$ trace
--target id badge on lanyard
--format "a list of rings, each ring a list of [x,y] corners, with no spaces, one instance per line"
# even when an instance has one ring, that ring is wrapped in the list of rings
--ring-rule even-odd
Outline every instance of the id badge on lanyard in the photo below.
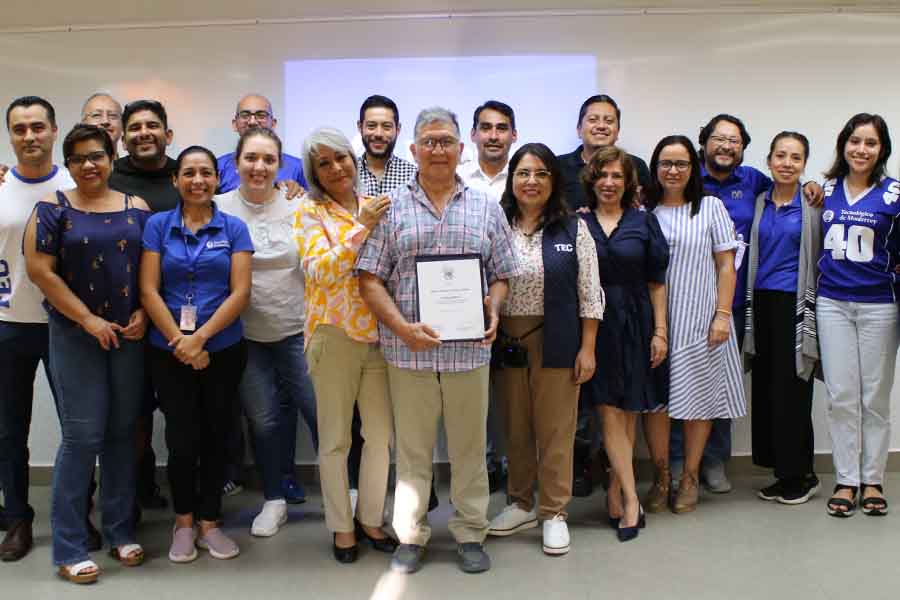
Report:
[[[196,265],[203,250],[206,246],[208,235],[197,238],[198,243],[193,253],[188,244],[187,237],[184,232],[184,223],[182,219],[182,233],[188,267],[188,292],[186,296],[186,304],[183,304],[180,308],[179,329],[186,332],[192,332],[196,330],[197,326],[197,307],[194,303],[195,293],[195,289],[194,285],[196,270]]]

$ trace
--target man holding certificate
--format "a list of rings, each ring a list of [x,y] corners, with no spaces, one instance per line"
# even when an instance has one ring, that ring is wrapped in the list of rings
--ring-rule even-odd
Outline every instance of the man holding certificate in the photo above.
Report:
[[[432,457],[441,417],[445,426],[451,470],[451,498],[455,511],[448,524],[457,543],[461,570],[473,573],[488,571],[491,562],[482,545],[487,533],[488,481],[485,463],[485,430],[487,414],[490,346],[496,336],[500,307],[508,291],[507,280],[518,273],[508,223],[499,205],[482,192],[469,188],[454,174],[462,147],[456,115],[443,108],[431,108],[418,114],[412,151],[418,166],[417,177],[391,194],[391,207],[362,246],[357,263],[361,294],[379,321],[379,336],[386,361],[395,422],[397,477],[393,525],[400,542],[391,564],[393,570],[408,573],[419,570],[431,532],[426,516],[432,473]]]

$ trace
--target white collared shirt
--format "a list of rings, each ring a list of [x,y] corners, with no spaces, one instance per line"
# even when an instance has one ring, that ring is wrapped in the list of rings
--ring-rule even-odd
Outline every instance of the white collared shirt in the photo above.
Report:
[[[499,203],[506,186],[508,174],[508,162],[500,172],[492,178],[485,174],[481,168],[477,159],[462,164],[458,166],[457,171],[458,175],[462,178],[466,185],[475,189],[485,192]]]

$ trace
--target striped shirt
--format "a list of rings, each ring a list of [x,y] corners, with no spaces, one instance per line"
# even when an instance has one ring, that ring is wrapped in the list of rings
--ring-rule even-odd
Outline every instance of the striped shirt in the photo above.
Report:
[[[381,180],[369,170],[365,152],[358,158],[358,185],[359,193],[369,196],[378,196],[391,193],[414,178],[417,170],[416,165],[393,154],[387,161]]]
[[[482,256],[487,287],[498,280],[508,280],[518,273],[509,226],[500,206],[483,192],[468,187],[457,177],[457,188],[442,214],[438,214],[415,178],[391,194],[392,206],[372,232],[360,250],[356,268],[373,274],[382,280],[404,318],[411,323],[416,321],[417,296],[415,258],[420,255],[444,255],[477,253]],[[384,357],[392,365],[399,368],[440,372],[455,372],[471,370],[488,364],[491,350],[478,342],[445,342],[436,348],[414,353],[386,326],[379,322],[378,329]]]
[[[714,347],[708,345],[709,330],[717,308],[717,272],[714,253],[732,250],[736,247],[735,227],[721,200],[712,196],[703,197],[699,212],[692,217],[690,203],[675,207],[658,205],[654,211],[670,249],[670,259],[667,274],[670,380],[669,413],[672,418],[689,420],[739,417],[745,414],[746,408],[741,364],[733,324],[727,341]]]

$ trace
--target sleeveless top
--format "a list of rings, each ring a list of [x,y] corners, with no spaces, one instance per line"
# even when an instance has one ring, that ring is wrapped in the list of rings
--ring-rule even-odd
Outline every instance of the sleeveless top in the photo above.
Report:
[[[124,326],[128,324],[131,314],[141,305],[138,285],[138,270],[142,249],[141,241],[143,228],[151,212],[133,207],[130,195],[126,195],[123,210],[115,212],[87,212],[74,208],[62,192],[57,191],[58,204],[39,202],[36,207],[36,247],[38,251],[57,257],[56,272],[91,312],[109,321]],[[44,304],[51,317],[68,322],[72,322],[45,300]]]

